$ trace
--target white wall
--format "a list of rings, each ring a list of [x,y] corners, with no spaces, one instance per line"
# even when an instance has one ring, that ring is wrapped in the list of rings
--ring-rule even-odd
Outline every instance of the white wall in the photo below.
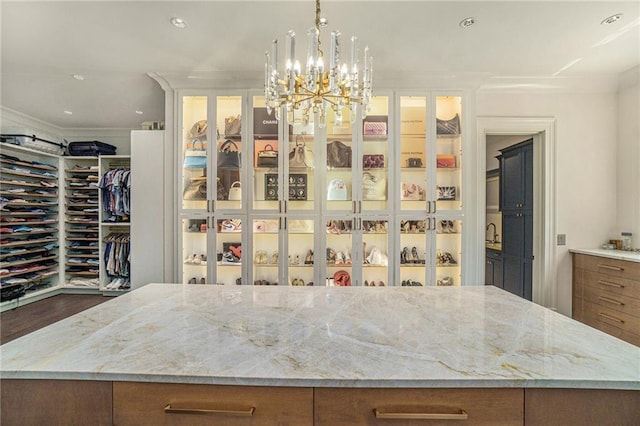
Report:
[[[633,233],[632,247],[640,249],[640,65],[621,75],[617,101],[618,117],[617,194],[617,227],[612,237],[618,238],[623,231],[628,231]]]
[[[593,94],[511,93],[496,93],[479,91],[477,95],[476,112],[478,116],[527,117],[554,117],[556,121],[556,231],[567,235],[567,245],[556,247],[555,272],[557,310],[566,315],[571,315],[571,265],[570,248],[595,248],[607,240],[616,229],[616,155],[617,99],[614,93]]]

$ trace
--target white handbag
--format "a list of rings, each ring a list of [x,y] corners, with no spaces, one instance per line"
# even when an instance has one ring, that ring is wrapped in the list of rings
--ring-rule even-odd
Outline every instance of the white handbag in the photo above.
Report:
[[[229,189],[229,191],[228,200],[239,201],[241,200],[242,191],[241,188],[241,183],[238,181],[234,181]]]
[[[346,186],[343,180],[339,179],[334,179],[329,182],[327,192],[327,200],[347,200],[347,191]]]

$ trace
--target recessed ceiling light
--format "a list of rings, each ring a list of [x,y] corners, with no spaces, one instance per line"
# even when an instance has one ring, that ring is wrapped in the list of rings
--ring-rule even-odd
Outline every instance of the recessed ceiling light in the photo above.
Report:
[[[143,111],[139,110],[136,110],[135,113],[141,115],[143,114]]]
[[[183,19],[176,17],[172,17],[170,20],[171,24],[180,29],[186,28],[187,24]]]
[[[459,26],[463,28],[467,28],[475,24],[476,22],[475,18],[471,17],[468,17],[459,22]]]
[[[68,115],[72,115],[73,113],[73,112],[68,110],[64,110],[63,112]]]
[[[623,15],[624,14],[620,13],[608,17],[602,21],[601,20],[601,24],[605,25],[606,24],[611,24],[616,22],[622,19]]]
[[[84,79],[86,78],[82,75],[78,74],[73,74],[72,77],[77,80],[82,81],[86,80]]]

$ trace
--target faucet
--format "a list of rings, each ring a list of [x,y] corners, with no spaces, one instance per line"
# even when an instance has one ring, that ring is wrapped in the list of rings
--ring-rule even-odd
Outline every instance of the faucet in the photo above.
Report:
[[[497,232],[497,228],[495,224],[493,223],[489,223],[486,228],[487,231],[489,231],[489,229],[492,225],[493,226],[493,230],[492,239],[489,241],[496,244],[498,236]]]

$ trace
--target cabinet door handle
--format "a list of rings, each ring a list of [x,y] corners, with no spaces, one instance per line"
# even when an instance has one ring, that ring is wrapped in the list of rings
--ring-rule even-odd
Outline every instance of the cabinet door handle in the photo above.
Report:
[[[169,404],[164,408],[165,414],[196,414],[200,415],[205,414],[213,415],[217,414],[234,416],[249,417],[253,416],[256,407],[240,408],[210,408],[212,409],[203,408],[177,407],[171,404]]]
[[[598,264],[598,268],[608,269],[611,270],[620,271],[624,271],[624,268],[603,264]]]
[[[604,313],[600,312],[598,315],[610,320],[612,320],[618,322],[622,324],[624,323],[624,321],[620,319]]]
[[[402,419],[409,420],[407,419],[426,420],[468,420],[468,415],[465,411],[461,409],[456,413],[440,413],[414,412],[416,413],[408,412],[385,412],[374,407],[373,411],[376,418],[381,419]]]
[[[611,287],[619,288],[623,288],[626,286],[619,284],[615,283],[606,281],[604,280],[599,280],[598,283],[604,285]]]
[[[625,305],[624,303],[617,300],[602,296],[599,296],[599,300],[610,303],[620,306],[624,306]]]

